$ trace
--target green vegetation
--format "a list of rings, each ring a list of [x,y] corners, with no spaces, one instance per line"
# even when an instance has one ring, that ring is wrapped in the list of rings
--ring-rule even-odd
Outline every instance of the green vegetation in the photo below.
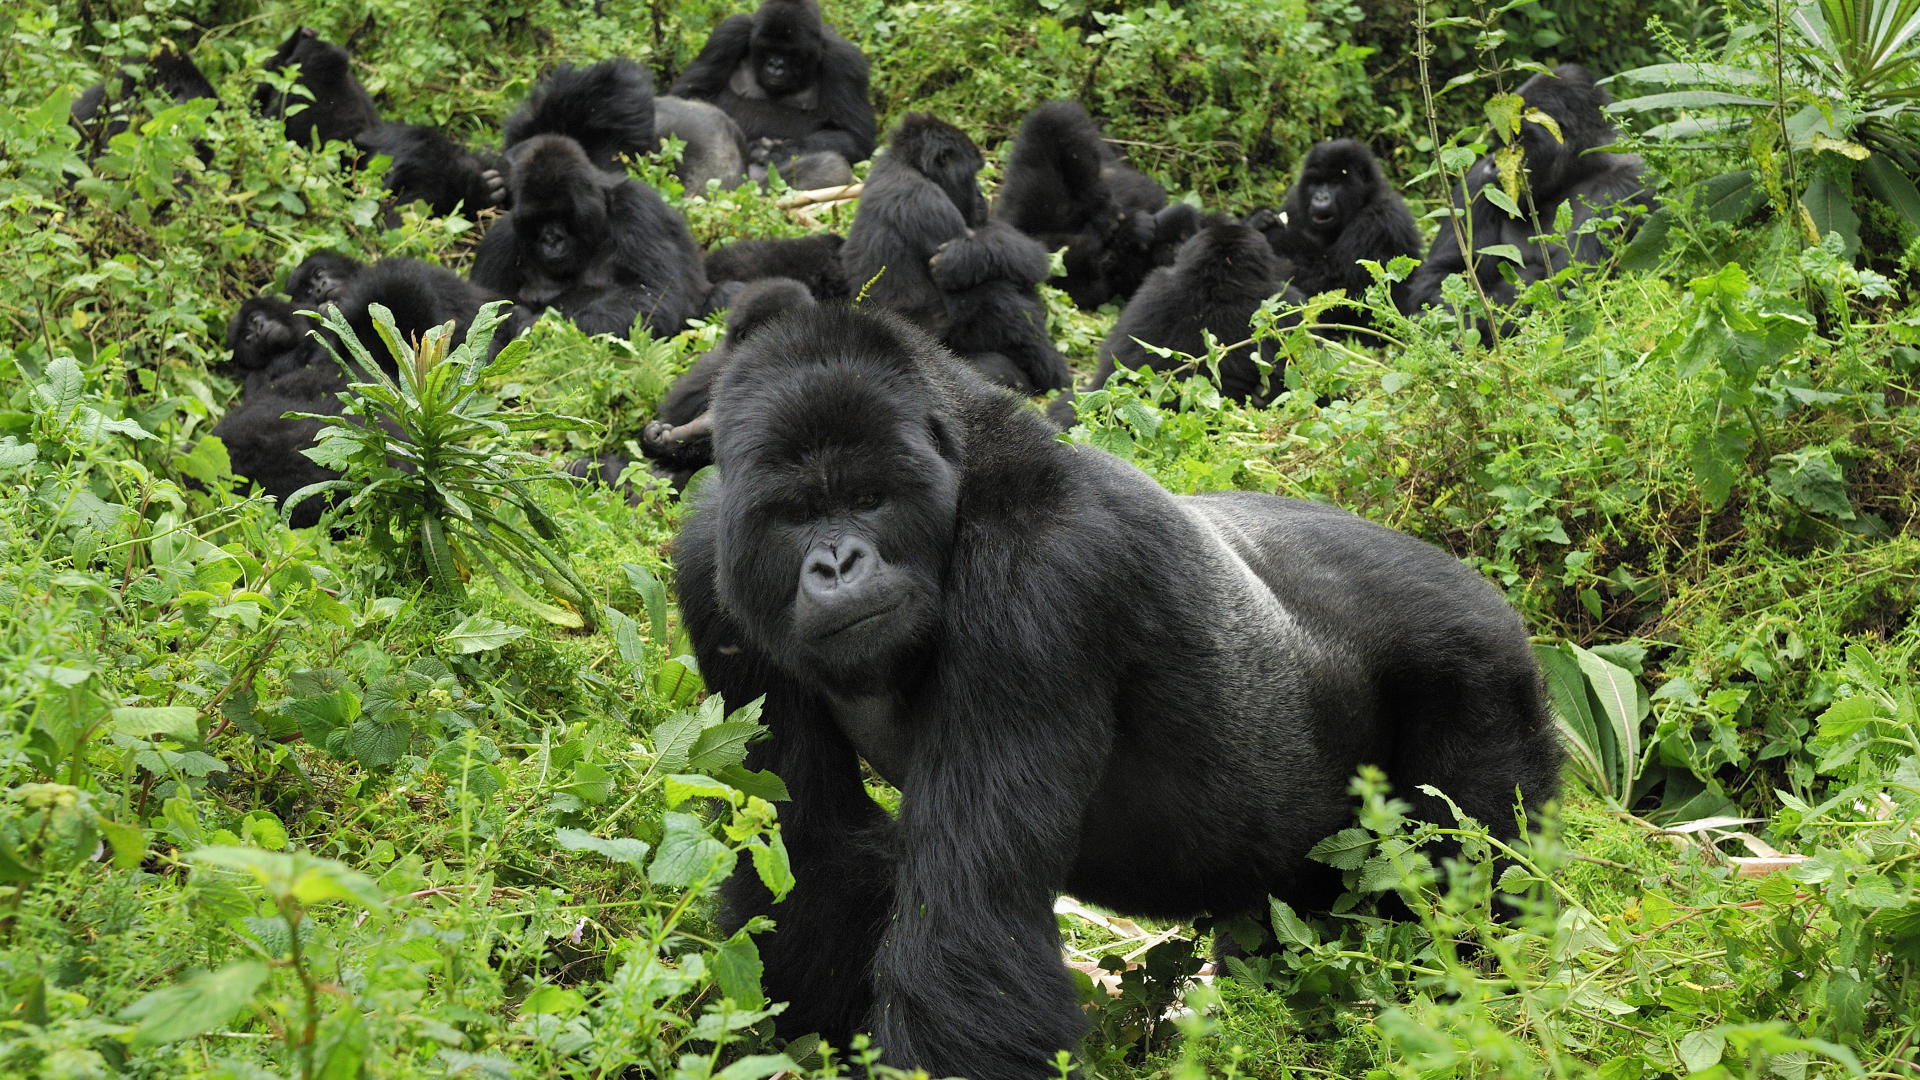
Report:
[[[1360,895],[1400,890],[1414,920],[1273,910],[1264,926],[1162,927],[1063,913],[1072,957],[1123,969],[1117,997],[1092,989],[1089,1076],[1708,1077],[1920,1075],[1920,624],[1920,265],[1914,9],[1911,0],[1726,5],[1225,0],[1207,4],[826,0],[826,15],[873,56],[882,121],[927,108],[969,130],[995,160],[1032,103],[1079,96],[1170,190],[1231,211],[1275,202],[1313,139],[1373,135],[1418,210],[1442,206],[1442,175],[1485,149],[1484,102],[1518,84],[1522,60],[1640,69],[1614,89],[1665,203],[1610,277],[1576,269],[1527,293],[1531,315],[1490,350],[1443,314],[1412,322],[1379,303],[1380,343],[1340,344],[1302,327],[1279,331],[1291,394],[1266,411],[1238,408],[1188,377],[1129,376],[1085,400],[1076,437],[1125,455],[1177,492],[1236,486],[1327,500],[1449,548],[1500,584],[1531,625],[1577,752],[1557,826],[1529,850],[1495,851],[1474,823],[1411,825],[1376,776],[1356,777],[1359,819],[1318,849]],[[230,493],[227,454],[208,433],[237,388],[218,368],[227,315],[319,247],[465,265],[479,230],[465,219],[381,214],[377,176],[290,144],[243,110],[259,63],[298,20],[348,45],[387,114],[484,138],[549,62],[627,55],[674,72],[732,4],[549,0],[473,4],[149,0],[0,10],[0,338],[0,652],[0,1075],[27,1077],[771,1076],[844,1074],[849,1053],[771,1040],[752,944],[713,929],[713,887],[741,852],[776,892],[790,881],[777,829],[781,782],[742,766],[757,708],[703,696],[671,596],[676,501],[545,480],[568,456],[633,441],[671,378],[716,339],[716,327],[627,344],[547,321],[489,363],[482,326],[465,346],[430,335],[396,381],[358,388],[359,409],[394,423],[328,438],[349,470],[353,531],[288,530],[270,504]],[[162,37],[186,44],[225,102],[158,103],[88,162],[66,117],[75,94]],[[816,228],[751,192],[687,193],[653,160],[634,167],[683,209],[702,243]],[[1206,933],[1279,940],[1169,1012]],[[1083,315],[1050,294],[1056,338],[1084,374],[1112,314]],[[1451,841],[1471,865],[1434,892],[1429,842]]]

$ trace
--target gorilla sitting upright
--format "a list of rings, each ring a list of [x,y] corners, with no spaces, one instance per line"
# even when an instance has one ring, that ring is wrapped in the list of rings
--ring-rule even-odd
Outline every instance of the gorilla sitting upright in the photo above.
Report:
[[[737,122],[749,144],[750,160],[760,173],[773,166],[795,187],[826,186],[825,180],[845,181],[850,166],[871,157],[876,142],[876,120],[869,96],[869,63],[860,50],[823,22],[817,0],[764,0],[754,15],[732,15],[717,26],[701,51],[668,92],[675,97],[714,102]]]
[[[1426,258],[1407,284],[1409,311],[1440,302],[1440,289],[1446,277],[1468,271],[1468,251],[1474,255],[1474,273],[1485,294],[1496,304],[1511,304],[1523,287],[1556,274],[1572,262],[1605,263],[1614,244],[1626,242],[1641,217],[1626,213],[1626,228],[1618,235],[1592,229],[1588,222],[1652,204],[1643,161],[1637,155],[1606,152],[1619,133],[1603,109],[1611,99],[1579,65],[1566,64],[1528,79],[1517,91],[1529,109],[1547,114],[1559,128],[1559,136],[1540,123],[1524,121],[1518,136],[1525,181],[1517,203],[1527,216],[1516,219],[1484,195],[1489,186],[1500,186],[1498,162],[1491,153],[1474,164],[1452,194],[1452,205],[1465,211],[1457,221],[1443,221]],[[1507,260],[1484,252],[1500,244],[1519,249],[1523,258],[1513,283],[1500,273]],[[1565,236],[1553,236],[1557,208],[1568,204],[1572,220]],[[1468,246],[1463,252],[1459,232],[1466,235]]]
[[[1280,213],[1261,209],[1248,216],[1246,224],[1262,232],[1276,253],[1293,264],[1292,285],[1308,297],[1339,288],[1351,301],[1361,301],[1373,278],[1359,261],[1387,262],[1400,254],[1417,259],[1421,253],[1421,234],[1402,197],[1383,179],[1377,159],[1365,144],[1349,139],[1318,142],[1308,154],[1299,179],[1287,195]],[[1370,317],[1360,308],[1342,308],[1328,317],[1353,326],[1370,326]],[[1396,305],[1404,300],[1405,286],[1395,286]]]
[[[1338,894],[1338,872],[1308,857],[1309,848],[1353,819],[1349,780],[1361,764],[1378,764],[1421,820],[1454,822],[1432,785],[1502,838],[1515,837],[1515,789],[1530,813],[1556,793],[1561,751],[1524,625],[1493,587],[1446,552],[1328,506],[1242,491],[1175,498],[1130,464],[1089,447],[1068,445],[1023,401],[976,378],[907,322],[832,306],[790,310],[740,347],[712,394],[714,448],[720,475],[674,544],[683,610],[706,684],[734,705],[762,699],[770,738],[749,750],[749,766],[778,773],[791,795],[780,817],[796,885],[775,904],[747,861],[724,886],[723,926],[770,914],[777,927],[756,936],[768,995],[791,1005],[776,1021],[785,1035],[816,1031],[837,1045],[870,1030],[889,1064],[978,1080],[1041,1080],[1087,1025],[1061,955],[1052,898],[1063,889],[1102,906],[1167,919],[1268,910],[1268,895],[1313,908]],[[860,758],[902,792],[896,819],[864,789]]]

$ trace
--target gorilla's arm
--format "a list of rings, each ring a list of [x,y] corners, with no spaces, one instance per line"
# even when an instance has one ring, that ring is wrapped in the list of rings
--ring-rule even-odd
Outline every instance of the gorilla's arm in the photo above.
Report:
[[[709,685],[734,687],[734,707],[765,693],[771,736],[749,748],[746,765],[755,770],[771,769],[785,782],[791,799],[779,806],[780,829],[797,885],[776,905],[746,858],[721,888],[720,926],[731,933],[756,915],[773,915],[778,929],[757,939],[766,990],[772,1000],[791,1002],[778,1024],[790,1036],[816,1031],[843,1047],[861,1027],[871,1006],[871,962],[890,903],[895,850],[893,822],[865,792],[856,755],[819,701],[777,671],[722,612],[715,591],[713,514],[693,516],[675,543],[683,613],[695,642],[700,668]]]
[[[1365,268],[1358,265],[1359,259],[1370,259],[1384,264],[1396,255],[1404,254],[1417,259],[1420,254],[1420,239],[1417,229],[1403,202],[1390,192],[1383,191],[1350,221],[1329,250],[1326,259],[1334,285],[1345,289],[1349,298],[1358,302],[1373,279]],[[1395,287],[1396,293],[1407,291],[1403,284]]]
[[[930,262],[930,271],[937,286],[948,292],[972,288],[989,281],[1004,280],[1022,287],[1036,286],[1047,279],[1049,270],[1048,252],[1038,242],[1005,223],[994,222],[942,244]]]
[[[741,14],[728,17],[714,29],[701,51],[668,91],[669,96],[707,100],[711,100],[721,94],[739,63],[748,54],[753,25],[753,15]]]
[[[816,85],[818,95],[817,114],[821,126],[800,142],[801,152],[830,151],[840,154],[850,165],[872,157],[876,142],[876,118],[870,99],[870,64],[858,48],[830,28],[826,28],[819,78]]]
[[[1074,862],[1087,803],[1111,753],[1113,703],[1084,681],[1061,679],[1060,670],[1096,670],[1102,665],[1073,646],[1092,637],[1084,626],[1061,625],[1037,599],[1010,600],[1004,583],[949,581],[948,611],[995,611],[994,629],[947,641],[932,686],[963,687],[998,678],[1024,688],[1019,696],[984,708],[977,694],[946,693],[915,719],[918,740],[900,811],[901,855],[895,872],[892,914],[874,961],[874,1004],[870,1027],[889,1061],[923,1067],[935,1075],[964,1074],[976,1080],[1014,1080],[1047,1074],[1054,1051],[1075,1045],[1086,1025],[1060,957],[1052,897],[1063,883],[1052,875]],[[1029,536],[988,536],[968,566],[978,569],[1033,565],[1020,557],[1033,549]],[[1000,590],[998,596],[968,595],[983,588]],[[1054,581],[1077,580],[1068,570]]]
[[[1581,225],[1590,219],[1611,217],[1632,206],[1652,207],[1644,173],[1644,162],[1636,155],[1595,153],[1582,160],[1589,172],[1586,177],[1569,188],[1565,197],[1571,207],[1572,217],[1569,235],[1574,260],[1589,263],[1602,263],[1611,258],[1613,245],[1621,243],[1635,231],[1640,218],[1628,217],[1624,234],[1609,228],[1581,233]]]

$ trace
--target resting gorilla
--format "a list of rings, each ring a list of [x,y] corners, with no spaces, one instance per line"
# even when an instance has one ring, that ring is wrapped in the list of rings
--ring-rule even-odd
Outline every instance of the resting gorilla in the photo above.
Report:
[[[714,102],[738,123],[750,145],[754,164],[776,166],[793,183],[795,158],[808,158],[807,171],[819,174],[834,172],[871,157],[875,144],[875,115],[869,99],[869,62],[859,50],[824,23],[816,0],[765,0],[754,15],[734,15],[717,25],[700,53],[668,91],[672,96]]]
[[[458,341],[482,304],[508,298],[475,286],[448,269],[407,258],[387,258],[368,266],[333,251],[320,251],[308,257],[289,276],[290,303],[260,296],[244,302],[229,324],[227,340],[234,366],[242,371],[266,371],[270,376],[306,366],[333,366],[311,334],[319,325],[296,313],[336,304],[359,340],[391,375],[396,364],[375,336],[370,305],[377,303],[388,308],[402,337],[412,340],[440,323],[453,322]],[[533,314],[515,308],[496,333],[495,352],[533,321]]]
[[[1198,213],[1188,206],[1166,214],[1166,194],[1155,181],[1123,164],[1084,108],[1074,101],[1060,100],[1043,103],[1028,114],[1014,142],[994,207],[994,216],[1042,242],[1049,250],[1066,246],[1063,288],[1079,307],[1090,309],[1131,295],[1151,269],[1163,263],[1198,226]]]
[[[212,431],[226,446],[234,476],[251,481],[279,503],[306,485],[339,478],[339,473],[315,463],[300,451],[313,445],[322,424],[320,420],[284,416],[288,411],[338,415],[343,408],[336,395],[348,382],[332,361],[323,358],[319,363],[273,371],[257,371],[247,376],[240,396]],[[294,508],[289,520],[293,528],[314,526],[328,503],[322,499],[309,499]]]
[[[217,99],[215,88],[187,54],[171,41],[157,42],[144,58],[123,63],[116,79],[93,84],[76,97],[70,107],[70,121],[82,134],[81,155],[91,162],[113,136],[127,130],[143,91],[176,105],[195,99]],[[198,152],[203,161],[211,162],[212,148],[201,146]],[[110,87],[114,91],[112,100],[107,99]]]
[[[619,158],[645,156],[655,148],[655,103],[650,72],[638,64],[626,59],[608,59],[582,68],[563,63],[542,76],[528,97],[509,118],[504,127],[504,146],[508,150],[541,134],[564,134],[577,142],[594,167],[624,178],[627,173]]]
[[[845,238],[829,232],[798,237],[740,241],[708,251],[704,260],[705,273],[717,288],[712,307],[728,306],[720,292],[721,283],[745,282],[778,277],[793,278],[806,285],[815,299],[824,301],[849,298],[850,293],[841,269],[839,253]]]
[[[1221,220],[1208,226],[1182,247],[1172,267],[1156,268],[1123,311],[1101,347],[1101,359],[1091,386],[1102,387],[1118,366],[1171,370],[1187,361],[1179,357],[1160,357],[1141,346],[1142,341],[1192,356],[1206,355],[1205,333],[1210,333],[1223,345],[1233,345],[1249,338],[1252,317],[1268,298],[1286,291],[1292,303],[1305,299],[1287,287],[1287,268],[1258,233],[1239,223]],[[1281,364],[1271,369],[1265,390],[1249,344],[1228,351],[1218,365],[1221,393],[1238,402],[1266,405],[1283,390]],[[1074,423],[1073,395],[1061,395],[1049,408],[1049,415],[1064,428]],[[1277,349],[1272,339],[1259,342],[1260,358],[1274,364]]]
[[[512,210],[491,225],[477,252],[470,276],[476,284],[508,296],[534,309],[555,308],[586,332],[627,335],[641,314],[652,331],[668,335],[681,329],[688,318],[704,311],[709,288],[699,251],[683,217],[647,185],[598,170],[578,143],[564,136],[540,134],[510,149]]]
[[[1337,872],[1306,857],[1309,847],[1352,821],[1348,781],[1360,763],[1377,763],[1425,820],[1454,820],[1419,784],[1433,784],[1502,837],[1514,837],[1514,789],[1532,812],[1555,793],[1561,752],[1524,626],[1493,588],[1447,553],[1328,506],[1242,491],[1174,498],[1134,467],[1098,450],[1056,442],[1052,427],[1015,397],[970,376],[931,340],[895,318],[823,306],[782,316],[738,352],[713,394],[715,453],[721,476],[675,543],[683,609],[706,684],[736,704],[763,696],[770,738],[749,750],[750,767],[775,770],[792,794],[780,821],[797,886],[775,905],[746,865],[724,887],[723,925],[771,914],[778,927],[758,940],[768,994],[791,1005],[777,1022],[790,1035],[817,1030],[838,1045],[869,1029],[891,1064],[981,1080],[1052,1077],[1055,1051],[1073,1047],[1086,1023],[1061,957],[1051,898],[1063,889],[1097,904],[1168,919],[1266,910],[1268,894],[1311,907],[1337,894]],[[864,791],[860,757],[903,793],[895,820]]]
[[[1351,301],[1360,301],[1373,279],[1358,260],[1386,262],[1401,254],[1418,260],[1422,249],[1421,234],[1401,195],[1384,182],[1376,159],[1367,145],[1351,139],[1318,142],[1307,155],[1299,181],[1290,190],[1279,213],[1264,208],[1248,216],[1245,223],[1262,232],[1276,253],[1294,264],[1292,284],[1308,297],[1340,288]],[[1364,310],[1346,309],[1337,317],[1354,326],[1371,326],[1371,319]],[[1405,283],[1394,286],[1395,304],[1404,304]]]
[[[978,149],[964,131],[924,113],[907,114],[889,136],[888,148],[870,170],[856,216],[839,256],[846,287],[857,294],[864,288],[867,302],[902,313],[939,337],[948,327],[942,291],[933,282],[928,264],[938,247],[986,223],[988,207],[975,179],[984,162]]]
[[[1036,288],[1048,276],[1049,262],[1046,250],[1036,241],[1005,223],[990,223],[942,245],[930,261],[931,278],[942,293],[949,325],[942,342],[970,363],[989,380],[1029,396],[1067,387],[1072,380],[1067,361],[1054,347],[1048,333],[1046,307]]]
[[[719,180],[722,188],[733,189],[746,180],[747,147],[744,135],[736,123],[716,106],[709,103],[663,96],[654,98],[654,132],[662,144],[669,134],[685,143],[675,174],[689,193],[704,193],[710,180]]]
[[[301,26],[286,39],[266,65],[268,72],[282,72],[291,67],[298,67],[296,83],[311,93],[311,100],[296,94],[279,92],[264,81],[257,86],[254,97],[255,110],[266,117],[283,120],[286,138],[306,147],[314,142],[348,141],[381,122],[373,100],[351,71],[348,50],[320,38],[314,28]]]
[[[802,283],[788,278],[771,277],[744,284],[730,302],[724,337],[717,346],[698,359],[668,390],[653,420],[644,427],[640,441],[643,453],[654,463],[654,471],[670,480],[676,489],[683,488],[695,472],[713,462],[710,398],[715,379],[729,366],[734,352],[776,316],[792,308],[811,306],[816,300]]]
[[[1609,259],[1611,243],[1627,239],[1581,229],[1591,219],[1609,217],[1629,207],[1652,207],[1642,161],[1637,155],[1608,153],[1598,149],[1614,143],[1618,132],[1603,110],[1611,99],[1579,65],[1566,64],[1528,79],[1518,90],[1528,107],[1550,115],[1560,128],[1561,139],[1539,123],[1523,122],[1519,138],[1527,184],[1518,205],[1532,212],[1527,220],[1515,219],[1481,195],[1487,185],[1499,185],[1496,161],[1492,154],[1475,163],[1464,177],[1465,199],[1457,186],[1452,198],[1453,207],[1468,207],[1459,222],[1475,255],[1494,245],[1511,244],[1524,253],[1516,287],[1499,272],[1506,259],[1478,256],[1475,273],[1484,291],[1497,303],[1510,304],[1524,286],[1553,275],[1573,261],[1599,264]],[[1408,282],[1408,310],[1440,302],[1441,283],[1449,276],[1467,271],[1467,262],[1452,222],[1443,221],[1425,261]],[[1571,226],[1565,237],[1534,238],[1551,233],[1558,206],[1571,204]],[[1640,216],[1627,217],[1628,233],[1638,226]]]

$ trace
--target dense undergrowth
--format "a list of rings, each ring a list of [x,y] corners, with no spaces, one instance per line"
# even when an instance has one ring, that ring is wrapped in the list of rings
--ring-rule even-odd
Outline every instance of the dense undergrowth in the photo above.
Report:
[[[541,594],[593,629],[553,626],[503,578],[477,572],[454,594],[371,532],[288,531],[272,505],[229,493],[225,452],[207,434],[236,388],[218,369],[226,316],[318,247],[465,264],[479,230],[466,220],[382,215],[377,180],[295,146],[242,110],[258,64],[296,19],[352,46],[387,115],[484,137],[548,62],[629,54],[670,76],[729,4],[147,2],[0,11],[0,364],[13,373],[0,414],[0,963],[0,1071],[11,1076],[760,1076],[842,1070],[848,1055],[772,1041],[751,946],[712,927],[711,890],[741,850],[778,887],[777,780],[740,767],[755,717],[703,696],[671,598],[676,500],[537,480],[545,461],[630,443],[669,381],[717,337],[704,326],[667,341],[590,339],[550,319],[456,406],[477,417],[549,412],[591,421],[475,439],[474,469],[515,470],[584,595]],[[1913,674],[1920,589],[1920,332],[1913,222],[1870,190],[1844,93],[1812,122],[1775,122],[1818,96],[1803,77],[1749,125],[1645,142],[1668,208],[1615,277],[1573,275],[1530,296],[1531,315],[1490,349],[1443,317],[1384,320],[1379,344],[1280,330],[1293,394],[1260,412],[1219,402],[1198,380],[1134,377],[1086,400],[1075,437],[1127,455],[1176,492],[1238,486],[1326,500],[1445,546],[1498,581],[1528,620],[1580,747],[1559,818],[1495,883],[1482,858],[1443,895],[1410,891],[1413,922],[1275,910],[1265,927],[1146,927],[1073,908],[1060,916],[1076,960],[1141,960],[1093,1004],[1085,1067],[1098,1076],[1910,1076],[1920,1072],[1920,727]],[[1230,211],[1274,202],[1314,138],[1365,135],[1418,205],[1439,205],[1438,161],[1479,137],[1480,101],[1513,83],[1516,60],[1583,59],[1602,69],[1686,59],[1770,72],[1787,40],[1772,8],[1661,4],[1655,34],[1636,5],[1340,4],[1245,0],[1203,5],[848,1],[826,13],[873,56],[883,124],[916,107],[954,119],[997,158],[1025,110],[1047,96],[1079,95],[1171,190]],[[88,163],[65,119],[72,95],[163,35],[188,44],[224,100],[161,108]],[[1361,817],[1323,851],[1360,894],[1421,887],[1432,826],[1407,826],[1376,781],[1360,778]],[[701,242],[846,226],[845,207],[806,222],[751,192],[684,194],[659,161],[635,165],[684,209]],[[1278,936],[1279,947],[1187,992],[1185,1014],[1168,1018],[1209,932]],[[1084,373],[1112,314],[1083,315],[1052,294],[1055,336]],[[1638,114],[1671,124],[1713,114],[1696,99]],[[1424,85],[1410,56],[1423,15],[1435,51]],[[1467,856],[1487,854],[1472,822],[1459,824]]]

